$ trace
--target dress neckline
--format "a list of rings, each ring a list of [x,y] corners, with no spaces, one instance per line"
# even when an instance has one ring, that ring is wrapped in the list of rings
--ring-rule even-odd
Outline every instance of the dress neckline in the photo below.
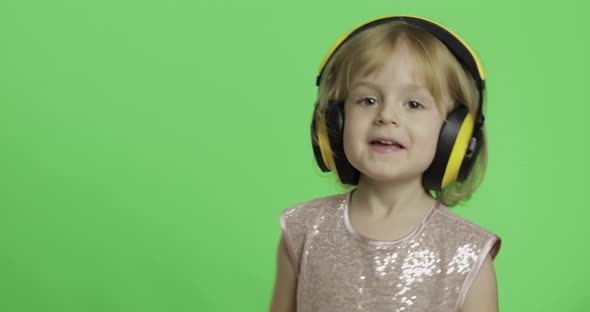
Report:
[[[378,240],[367,237],[363,235],[354,229],[350,222],[349,215],[349,204],[352,194],[353,190],[346,194],[344,201],[344,210],[343,215],[344,224],[346,229],[354,238],[363,243],[379,246],[395,246],[403,244],[411,240],[421,233],[424,227],[434,214],[435,211],[440,207],[441,203],[437,200],[433,206],[429,210],[423,218],[421,222],[414,229],[414,230],[405,236],[397,240]]]

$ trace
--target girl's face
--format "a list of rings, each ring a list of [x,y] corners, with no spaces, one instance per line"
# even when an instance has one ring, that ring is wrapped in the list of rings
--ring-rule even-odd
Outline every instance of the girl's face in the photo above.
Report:
[[[416,64],[406,48],[402,45],[397,47],[381,71],[366,77],[352,77],[351,88],[345,103],[345,116],[343,140],[345,154],[352,165],[363,174],[373,179],[383,181],[395,181],[418,179],[432,162],[435,154],[439,133],[443,123],[444,115],[439,111],[432,95],[428,90]],[[402,148],[371,144],[372,141],[379,137],[389,138],[400,144]]]

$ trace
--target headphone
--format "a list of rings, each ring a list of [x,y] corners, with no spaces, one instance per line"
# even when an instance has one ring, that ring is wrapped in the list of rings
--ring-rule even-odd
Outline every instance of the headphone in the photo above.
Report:
[[[437,37],[465,67],[474,79],[480,96],[478,107],[474,120],[467,107],[463,103],[448,114],[439,135],[435,156],[430,166],[423,174],[423,186],[429,190],[440,191],[454,181],[463,182],[470,173],[483,141],[483,134],[482,130],[484,122],[483,107],[485,80],[485,74],[482,64],[473,50],[458,36],[440,24],[417,16],[399,15],[391,15],[367,21],[344,35],[332,46],[320,65],[319,72],[315,82],[318,87],[326,65],[334,53],[346,42],[351,38],[362,31],[375,26],[394,21],[401,21],[420,28]],[[318,165],[323,172],[336,171],[341,181],[345,184],[357,185],[360,173],[346,158],[343,148],[344,108],[344,101],[329,101],[325,113],[325,124],[316,125],[316,117],[319,101],[316,101],[311,128],[312,144],[315,158]]]

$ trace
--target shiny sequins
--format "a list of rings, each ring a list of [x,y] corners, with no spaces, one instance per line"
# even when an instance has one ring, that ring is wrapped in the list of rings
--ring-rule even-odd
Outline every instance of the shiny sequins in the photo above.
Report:
[[[468,272],[468,268],[469,268],[471,264],[476,262],[478,258],[477,252],[474,252],[475,247],[476,249],[475,245],[469,244],[465,244],[467,245],[460,246],[448,266],[447,274],[453,273],[455,269],[455,264],[459,273],[464,274]]]
[[[402,242],[373,241],[369,242],[350,232],[351,228],[346,228],[344,215],[349,192],[310,201],[293,209],[286,209],[282,215],[291,251],[300,261],[298,276],[298,312],[383,311],[411,312],[416,311],[458,311],[459,301],[468,289],[464,287],[470,271],[479,269],[476,265],[482,254],[489,251],[490,241],[498,238],[494,234],[477,227],[451,213],[447,208],[441,205],[423,220],[423,227],[413,233]]]

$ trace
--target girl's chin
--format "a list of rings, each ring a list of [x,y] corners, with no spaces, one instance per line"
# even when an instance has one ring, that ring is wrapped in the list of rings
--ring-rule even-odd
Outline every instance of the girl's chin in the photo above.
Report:
[[[372,168],[368,170],[361,171],[363,175],[372,180],[380,181],[385,182],[400,182],[408,179],[415,176],[406,172],[399,172],[399,170],[393,169],[388,170],[384,169],[379,170],[379,169]]]
[[[388,183],[387,182],[395,183],[406,182],[416,180],[421,180],[423,172],[427,169],[421,171],[416,168],[412,168],[415,170],[408,171],[409,167],[396,165],[386,166],[373,164],[366,166],[361,166],[359,172],[367,178],[371,180]]]

